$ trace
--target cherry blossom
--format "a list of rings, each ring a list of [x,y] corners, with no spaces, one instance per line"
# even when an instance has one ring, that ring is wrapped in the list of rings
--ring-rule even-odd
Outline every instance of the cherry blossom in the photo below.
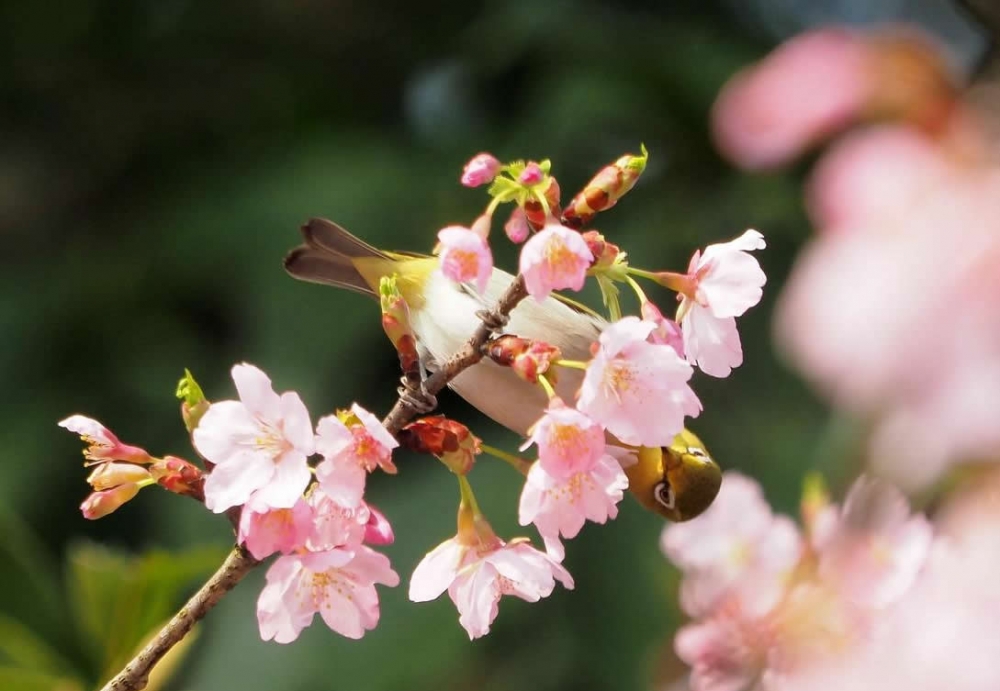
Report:
[[[287,392],[279,396],[273,389],[269,378],[260,369],[248,364],[233,366],[232,375],[241,400],[214,402],[202,418],[192,437],[196,450],[215,466],[205,480],[205,506],[217,514],[244,503],[254,494],[260,504],[276,508],[292,508],[301,496],[311,477],[306,458],[314,452],[314,439],[308,413],[297,393]]]
[[[505,595],[512,595],[529,602],[535,602],[551,594],[557,580],[570,590],[574,585],[572,577],[556,560],[532,547],[525,539],[516,539],[506,543],[496,537],[488,543],[468,544],[458,536],[440,544],[423,558],[414,571],[410,581],[409,597],[412,602],[432,601],[446,591],[459,611],[459,621],[471,639],[486,635],[498,613],[499,600]]]
[[[481,294],[485,291],[493,269],[493,256],[486,238],[474,230],[460,226],[450,226],[439,231],[438,238],[440,245],[440,270],[446,278],[461,283],[473,283]]]
[[[391,459],[391,452],[399,445],[375,416],[355,403],[349,411],[337,415],[326,416],[320,420],[317,426],[316,449],[324,458],[316,467],[316,477],[325,492],[347,506],[358,506],[363,494],[367,473],[380,466],[385,472],[395,473],[396,469]]]
[[[114,433],[97,421],[91,418],[78,414],[70,416],[58,423],[59,426],[79,435],[88,446],[83,452],[85,458],[91,461],[99,462],[110,461],[123,461],[131,463],[149,463],[154,459],[143,449],[122,443]]]
[[[519,206],[515,206],[504,226],[505,233],[510,240],[516,244],[524,242],[528,237],[530,229],[527,218],[523,209]]]
[[[578,291],[583,287],[587,271],[594,259],[593,255],[579,232],[555,223],[548,223],[544,228],[533,236],[523,245],[520,256],[519,270],[523,275],[528,293],[537,301],[542,302],[551,291],[566,288]]]
[[[346,637],[358,639],[377,625],[379,618],[379,601],[375,585],[397,586],[400,578],[391,568],[387,557],[363,545],[352,549],[339,548],[326,551],[284,556],[277,559],[267,572],[266,584],[259,597],[257,607],[258,623],[262,639],[283,643],[293,642],[318,613],[330,629]]]
[[[623,443],[650,446],[668,446],[683,427],[685,416],[695,417],[700,413],[701,403],[688,384],[693,372],[692,367],[669,346],[651,343],[647,339],[656,328],[656,324],[629,316],[612,324],[604,330],[599,339],[599,347],[586,372],[580,391],[578,409],[604,426]]]
[[[679,325],[674,321],[665,317],[656,305],[648,300],[644,300],[641,305],[641,316],[643,320],[656,324],[656,328],[651,332],[648,338],[652,343],[671,346],[681,358],[685,357],[683,334]]]
[[[548,475],[566,479],[580,472],[586,472],[605,455],[605,438],[603,428],[585,414],[568,406],[559,397],[554,397],[542,417],[532,428],[530,437],[521,447],[522,451],[537,443],[539,461]]]
[[[93,492],[85,499],[80,508],[84,517],[91,520],[95,520],[110,514],[135,497],[143,485],[136,482],[128,482],[106,490]]]
[[[519,524],[524,525],[534,523],[545,543],[547,552],[554,560],[561,561],[566,554],[558,536],[570,539],[577,535],[587,520],[602,524],[617,517],[617,504],[622,500],[624,491],[628,486],[628,480],[620,464],[612,456],[604,454],[586,468],[567,475],[551,475],[542,461],[535,462],[528,473],[519,504]]]
[[[461,185],[468,187],[478,187],[492,181],[499,172],[502,166],[501,162],[491,154],[485,152],[476,155],[464,166],[461,178]]]
[[[245,545],[248,551],[257,559],[263,559],[277,552],[289,554],[303,547],[313,528],[313,512],[305,500],[301,499],[291,508],[275,509],[261,502],[254,495],[245,505],[240,515],[237,542]]]

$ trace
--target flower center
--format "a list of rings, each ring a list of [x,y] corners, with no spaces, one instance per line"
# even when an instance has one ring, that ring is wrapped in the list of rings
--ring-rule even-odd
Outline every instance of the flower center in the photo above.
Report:
[[[464,250],[453,250],[450,254],[449,260],[458,268],[458,273],[463,276],[471,277],[477,275],[479,260],[475,252]]]
[[[604,371],[603,386],[608,395],[612,397],[620,403],[622,399],[621,394],[628,391],[632,387],[634,382],[635,374],[629,363],[623,360],[614,360],[607,365]]]

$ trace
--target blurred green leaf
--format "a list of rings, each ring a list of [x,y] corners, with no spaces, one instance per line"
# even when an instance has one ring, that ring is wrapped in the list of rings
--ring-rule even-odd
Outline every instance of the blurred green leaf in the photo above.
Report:
[[[74,671],[69,663],[45,641],[24,624],[8,616],[0,614],[0,657],[13,666],[31,670],[43,670],[50,673],[70,673]]]
[[[196,579],[209,573],[221,563],[225,553],[214,547],[198,547],[182,553],[151,552],[137,557],[129,557],[92,543],[78,543],[69,552],[67,586],[82,641],[94,665],[95,676],[108,677],[119,670],[132,656],[154,627],[172,615],[185,589]]]
[[[43,671],[12,667],[0,666],[0,687],[6,691],[83,691],[84,687],[79,680],[57,676]]]

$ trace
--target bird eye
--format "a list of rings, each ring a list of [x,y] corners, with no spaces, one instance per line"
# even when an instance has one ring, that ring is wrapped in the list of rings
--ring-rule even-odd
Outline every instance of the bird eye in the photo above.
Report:
[[[698,458],[707,458],[707,454],[703,448],[697,447],[687,447],[687,455]]]
[[[654,497],[656,501],[668,509],[673,510],[676,508],[675,503],[675,495],[669,483],[665,482],[659,482],[654,488]]]

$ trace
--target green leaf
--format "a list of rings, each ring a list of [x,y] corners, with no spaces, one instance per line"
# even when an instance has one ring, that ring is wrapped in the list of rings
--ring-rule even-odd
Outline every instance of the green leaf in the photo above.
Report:
[[[13,666],[52,673],[70,673],[74,671],[71,665],[40,636],[26,625],[11,617],[0,614],[0,657]]]
[[[36,670],[32,670],[13,667],[0,666],[0,687],[6,691],[83,691],[85,685],[78,679],[61,677]]]
[[[0,506],[0,534],[4,535],[0,543],[0,582],[10,582],[23,584],[16,591],[7,593],[4,597],[11,598],[9,605],[2,598],[3,610],[8,613],[13,612],[13,605],[29,603],[25,613],[43,617],[48,625],[58,625],[64,618],[65,606],[60,583],[53,574],[58,573],[57,565],[51,560],[45,547],[31,529],[20,517]]]
[[[72,607],[82,639],[87,647],[95,675],[110,676],[128,661],[142,641],[150,635],[153,629],[173,614],[192,582],[207,575],[221,563],[226,553],[217,547],[198,547],[181,553],[153,552],[137,557],[124,556],[99,545],[80,542],[70,550],[68,585]]]

